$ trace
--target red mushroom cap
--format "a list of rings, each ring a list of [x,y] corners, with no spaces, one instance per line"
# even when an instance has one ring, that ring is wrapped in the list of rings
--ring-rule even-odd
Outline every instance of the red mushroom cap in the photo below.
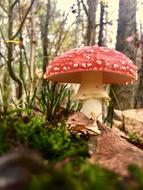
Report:
[[[90,77],[95,78],[95,83],[96,81],[96,76],[100,74],[102,75],[102,80],[104,84],[111,84],[115,83],[117,84],[121,84],[135,80],[137,77],[137,68],[129,58],[123,54],[113,49],[108,48],[104,47],[90,46],[86,46],[81,48],[70,50],[55,58],[48,66],[46,70],[46,78],[49,80],[62,82],[69,83],[80,83],[82,78],[86,79]]]

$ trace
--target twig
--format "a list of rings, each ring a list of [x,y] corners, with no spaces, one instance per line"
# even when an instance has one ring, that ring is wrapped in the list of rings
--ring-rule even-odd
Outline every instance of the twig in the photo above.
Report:
[[[30,11],[35,1],[36,0],[32,0],[30,5],[21,23],[16,33],[13,35],[12,40],[18,35],[22,28],[24,24],[28,14],[29,14]]]
[[[0,52],[0,56],[3,58],[6,63],[7,63],[7,61],[4,55]]]
[[[90,20],[87,8],[83,1],[84,0],[81,0],[81,2],[83,6],[85,13],[88,19]]]
[[[1,3],[3,2],[0,2],[0,6],[3,10],[4,12],[8,14],[8,13],[3,4]]]
[[[0,27],[0,33],[3,40],[4,42],[5,40],[5,39],[2,29]],[[8,49],[8,44],[6,42],[5,44]]]
[[[15,0],[11,6],[13,8],[19,1],[20,0]]]

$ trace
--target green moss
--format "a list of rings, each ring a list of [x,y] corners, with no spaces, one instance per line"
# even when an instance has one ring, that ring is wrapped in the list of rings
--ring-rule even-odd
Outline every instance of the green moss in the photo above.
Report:
[[[129,140],[133,143],[138,143],[139,141],[138,137],[137,136],[136,132],[131,132],[128,134]]]
[[[83,156],[84,158],[87,154],[87,142],[82,140],[82,141],[78,138],[71,138],[67,132],[66,127],[64,123],[58,123],[54,125],[52,125],[43,117],[39,117],[35,116],[25,120],[24,118],[17,118],[13,119],[13,118],[7,120],[1,121],[1,146],[3,147],[1,152],[3,153],[5,149],[4,147],[6,146],[5,142],[8,141],[11,146],[19,145],[20,144],[33,148],[37,150],[42,154],[45,159],[48,159],[53,161],[62,159],[66,157],[79,156]]]

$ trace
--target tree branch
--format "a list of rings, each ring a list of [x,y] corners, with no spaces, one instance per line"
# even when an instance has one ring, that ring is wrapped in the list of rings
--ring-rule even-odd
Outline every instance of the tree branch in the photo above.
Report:
[[[86,15],[89,20],[89,16],[88,11],[86,5],[85,5],[83,0],[81,0],[82,5],[86,14]]]
[[[19,77],[15,72],[12,66],[12,62],[13,52],[12,44],[10,43],[8,43],[7,50],[8,53],[7,58],[7,64],[9,73],[12,79],[18,84],[19,88],[20,89],[22,86],[22,81]],[[11,6],[9,6],[8,15],[8,39],[11,40],[12,38],[13,21],[13,8],[12,10]],[[22,96],[21,92],[19,91],[18,92],[18,98],[19,100]]]
[[[19,1],[20,0],[15,0],[11,6],[13,9],[14,7]]]
[[[51,0],[47,0],[46,14],[40,16],[40,20],[41,36],[42,43],[43,55],[43,73],[45,73],[46,69],[47,64],[48,66],[49,60],[48,56],[49,52],[48,51],[49,47],[48,49],[49,43],[48,35],[49,31],[49,25],[51,17]]]
[[[5,37],[4,36],[2,29],[0,27],[0,33],[3,40],[5,43]],[[5,47],[8,47],[7,43],[4,44],[7,46]]]
[[[6,65],[6,63],[1,65],[0,64],[0,68],[1,68]]]
[[[13,35],[12,40],[16,38],[17,34],[18,35],[22,28],[29,13],[35,1],[36,0],[32,0],[30,5],[21,23],[16,33]]]
[[[0,2],[0,6],[7,15],[8,13],[1,1]]]
[[[4,55],[0,52],[0,56],[3,58],[6,63],[7,63],[7,61]]]

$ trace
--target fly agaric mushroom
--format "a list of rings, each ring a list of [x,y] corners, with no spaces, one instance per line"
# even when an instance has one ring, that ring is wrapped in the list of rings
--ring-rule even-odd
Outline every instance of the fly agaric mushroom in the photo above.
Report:
[[[48,80],[56,81],[66,83],[80,83],[80,87],[76,96],[76,98],[82,100],[82,111],[87,117],[91,118],[91,113],[95,113],[97,116],[102,113],[102,100],[105,99],[109,100],[109,97],[106,91],[105,92],[104,84],[119,84],[130,83],[135,80],[136,80],[137,76],[137,68],[129,58],[123,54],[115,50],[104,47],[90,46],[83,47],[70,50],[55,58],[48,66],[46,70],[45,77]],[[99,121],[102,121],[101,117]]]

